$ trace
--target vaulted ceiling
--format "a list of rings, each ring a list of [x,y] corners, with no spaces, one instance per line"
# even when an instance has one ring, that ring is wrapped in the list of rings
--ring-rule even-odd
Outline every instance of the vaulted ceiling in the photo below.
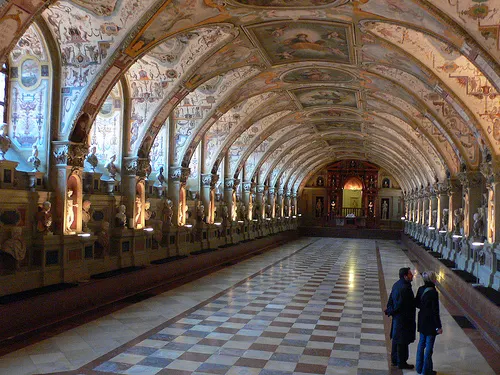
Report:
[[[202,142],[205,158],[200,172],[209,173],[217,170],[224,156],[230,159],[230,176],[255,179],[296,189],[311,172],[334,161],[353,158],[374,162],[393,174],[406,192],[454,176],[461,168],[476,169],[488,154],[496,161],[500,155],[500,0],[169,0],[76,0],[70,1],[0,0],[0,32],[8,36],[0,41],[0,53],[3,59],[33,18],[54,37],[53,45],[59,50],[62,103],[58,138],[83,141],[108,94],[119,81],[123,82],[131,102],[129,156],[147,157],[154,139],[167,119],[171,120],[171,165],[187,167],[196,147]]]

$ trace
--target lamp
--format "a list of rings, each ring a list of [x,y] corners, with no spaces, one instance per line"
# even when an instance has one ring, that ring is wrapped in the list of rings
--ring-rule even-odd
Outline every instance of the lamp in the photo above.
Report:
[[[148,232],[152,232],[155,230],[153,228],[149,227],[145,228],[144,227],[144,231]]]

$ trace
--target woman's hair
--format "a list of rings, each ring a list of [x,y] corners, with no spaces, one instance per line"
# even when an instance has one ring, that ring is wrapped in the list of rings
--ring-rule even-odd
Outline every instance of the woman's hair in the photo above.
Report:
[[[422,273],[422,277],[425,283],[426,282],[430,282],[434,283],[436,280],[436,276],[435,272],[431,271],[425,271]]]

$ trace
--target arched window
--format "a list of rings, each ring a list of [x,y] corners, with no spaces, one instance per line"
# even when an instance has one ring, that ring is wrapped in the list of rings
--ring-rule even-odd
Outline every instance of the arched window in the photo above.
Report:
[[[119,81],[114,87],[103,104],[96,118],[89,134],[89,140],[90,148],[96,147],[96,155],[99,161],[99,165],[102,166],[114,155],[116,155],[116,165],[121,165],[122,127],[123,101],[122,88]]]
[[[168,119],[167,119],[159,132],[156,137],[151,148],[150,155],[150,159],[153,172],[158,172],[160,167],[164,167],[164,174],[168,174],[168,167],[167,163],[168,157],[168,148],[169,144],[168,139],[168,131],[169,123]]]
[[[0,69],[0,123],[2,123],[6,122],[7,109],[7,105],[6,101],[7,97],[7,79],[8,81],[7,67],[4,63]]]
[[[51,98],[52,84],[51,80],[52,72],[51,61],[43,35],[36,25],[32,24],[20,39],[9,56],[8,122],[9,126],[9,135],[12,141],[12,147],[18,155],[21,169],[32,169],[27,165],[23,165],[27,158],[32,152],[32,148],[36,147],[39,152],[38,156],[41,162],[41,170],[45,169],[46,165],[50,119],[49,102]]]

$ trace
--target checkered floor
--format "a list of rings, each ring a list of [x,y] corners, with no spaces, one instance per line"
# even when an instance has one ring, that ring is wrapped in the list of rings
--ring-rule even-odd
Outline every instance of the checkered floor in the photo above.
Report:
[[[272,375],[299,374],[388,374],[388,369],[375,248],[372,241],[350,243],[328,239],[315,242],[296,254],[275,264],[202,305],[149,333],[132,344],[127,345],[79,370],[78,374],[169,374],[174,375],[193,374],[249,374]]]

